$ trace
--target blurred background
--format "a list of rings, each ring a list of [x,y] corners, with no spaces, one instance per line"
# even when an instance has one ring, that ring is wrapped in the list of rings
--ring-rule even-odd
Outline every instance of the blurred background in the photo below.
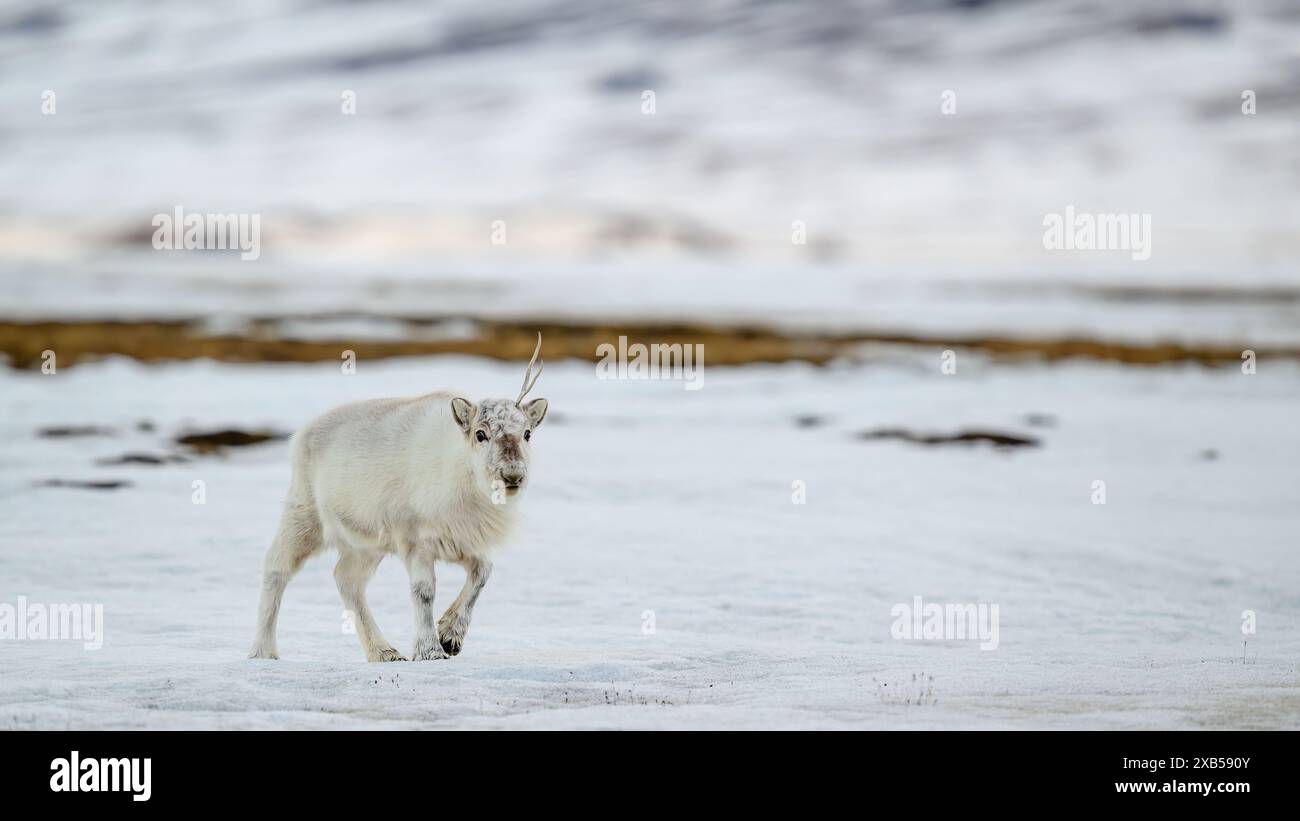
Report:
[[[987,336],[1296,347],[1300,321],[1300,6],[1293,2],[964,2],[864,0],[802,4],[750,1],[621,4],[590,0],[523,2],[332,2],[261,0],[215,4],[6,2],[0,8],[0,278],[4,319],[201,319],[225,333],[248,335],[247,318],[261,317],[260,336],[457,340],[490,333],[474,321],[757,323],[781,332],[916,336],[942,343]],[[244,262],[236,252],[154,251],[151,218],[180,206],[188,212],[260,214],[261,258]],[[1043,250],[1043,216],[1064,210],[1151,214],[1152,257],[1136,262],[1127,252]],[[32,352],[9,340],[8,354],[28,363]],[[1243,91],[1255,93],[1256,114],[1243,114]],[[55,113],[42,113],[44,92],[54,92]]]

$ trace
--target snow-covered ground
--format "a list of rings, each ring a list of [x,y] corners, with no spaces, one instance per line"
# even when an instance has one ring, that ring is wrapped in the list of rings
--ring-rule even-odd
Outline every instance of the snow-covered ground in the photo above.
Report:
[[[460,657],[442,662],[367,664],[343,620],[328,557],[313,560],[289,587],[280,622],[280,662],[247,661],[263,551],[274,530],[288,471],[286,446],[277,442],[161,466],[94,464],[128,452],[172,453],[171,436],[192,426],[290,429],[338,401],[455,386],[473,396],[514,394],[521,368],[464,358],[364,362],[348,377],[335,365],[138,364],[119,360],[42,373],[0,371],[0,602],[103,603],[107,637],[98,652],[62,641],[0,641],[0,728],[646,727],[847,728],[1300,728],[1300,484],[1297,473],[1300,367],[1263,361],[1254,376],[1235,368],[1001,365],[962,356],[956,375],[941,375],[938,355],[875,349],[860,362],[817,368],[795,365],[706,370],[704,389],[685,392],[681,383],[599,381],[590,364],[550,364],[536,393],[551,400],[552,414],[537,435],[537,463],[523,534],[499,559]],[[1001,645],[987,652],[968,641],[899,641],[891,637],[891,608],[919,596],[930,602],[998,604]],[[857,439],[863,429],[901,426],[933,433],[976,427],[1038,436],[1040,447],[934,446]],[[409,650],[412,628],[404,571],[389,560],[370,587],[370,600],[390,641]],[[108,425],[117,435],[39,439],[36,429],[56,425]],[[117,491],[42,487],[44,479],[130,479]],[[440,576],[439,603],[451,600],[462,576],[452,567]],[[1243,646],[1242,611],[1256,612],[1259,631]],[[1106,482],[1106,504],[1092,504],[1094,481]],[[806,482],[806,505],[791,502],[795,481]],[[194,481],[205,482],[206,504],[192,503]]]

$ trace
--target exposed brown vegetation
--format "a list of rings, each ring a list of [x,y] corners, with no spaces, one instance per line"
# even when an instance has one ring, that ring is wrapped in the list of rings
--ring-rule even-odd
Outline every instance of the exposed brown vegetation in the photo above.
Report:
[[[1000,448],[1009,447],[1037,447],[1041,441],[1035,437],[980,430],[967,430],[952,434],[924,434],[900,428],[888,428],[865,431],[857,435],[859,439],[874,440],[891,439],[926,445],[961,444],[988,443]]]
[[[198,321],[0,321],[0,351],[16,369],[39,367],[43,351],[54,350],[60,367],[112,355],[126,356],[142,362],[204,358],[233,362],[339,362],[343,350],[352,350],[360,360],[441,354],[463,354],[513,361],[528,360],[539,330],[544,334],[544,357],[550,362],[564,359],[597,360],[596,348],[626,335],[630,343],[704,344],[707,365],[720,366],[801,361],[820,365],[869,343],[972,350],[995,357],[1055,360],[1081,358],[1145,365],[1185,362],[1216,365],[1240,362],[1240,348],[1201,345],[1116,343],[1083,338],[1018,339],[989,336],[935,336],[883,333],[840,334],[791,333],[756,327],[722,327],[673,323],[620,324],[543,321],[477,321],[475,334],[446,338],[426,338],[418,331],[441,320],[379,317],[380,321],[399,322],[413,330],[407,339],[293,339],[278,334],[276,318],[251,321],[247,331],[236,334],[209,334]],[[1257,357],[1300,359],[1300,349],[1256,349]]]
[[[131,486],[132,482],[125,480],[77,480],[49,479],[37,483],[38,486],[46,487],[100,490],[113,490]]]
[[[134,464],[156,466],[170,464],[184,463],[190,460],[176,454],[166,454],[158,455],[146,453],[128,453],[121,456],[97,460],[95,464],[103,466],[117,466]]]
[[[85,425],[87,426],[59,426],[42,428],[37,431],[37,436],[44,438],[66,438],[100,436],[111,436],[116,433],[113,429],[104,427]]]
[[[230,429],[203,432],[190,432],[177,437],[176,442],[189,448],[197,453],[211,453],[230,447],[240,447],[287,439],[288,433],[264,430],[246,431]]]

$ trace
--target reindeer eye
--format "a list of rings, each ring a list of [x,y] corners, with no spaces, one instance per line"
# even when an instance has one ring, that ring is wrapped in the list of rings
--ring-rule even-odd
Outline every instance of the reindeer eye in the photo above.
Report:
[[[483,431],[479,429],[476,434],[477,441],[482,442],[487,442],[488,438],[487,434]]]
[[[531,439],[531,430],[526,430],[523,437],[526,441]]]

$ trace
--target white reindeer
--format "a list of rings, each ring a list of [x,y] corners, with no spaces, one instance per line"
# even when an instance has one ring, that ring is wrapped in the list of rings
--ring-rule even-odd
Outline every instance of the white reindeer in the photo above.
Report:
[[[407,567],[415,619],[414,660],[446,659],[460,652],[476,601],[491,572],[491,552],[505,541],[515,523],[515,505],[510,501],[527,483],[533,430],[540,425],[549,406],[544,398],[521,404],[540,376],[542,365],[532,374],[542,345],[540,335],[518,399],[488,399],[476,404],[447,392],[411,398],[370,400],[341,406],[318,417],[295,435],[291,444],[293,474],[279,528],[265,559],[256,638],[249,658],[277,659],[276,622],[285,587],[307,558],[331,545],[340,552],[334,574],[345,608],[351,615],[368,661],[406,660],[382,635],[366,602],[365,589],[380,561],[391,552],[400,556]],[[468,574],[463,589],[440,619],[434,619],[436,561],[460,564]]]

